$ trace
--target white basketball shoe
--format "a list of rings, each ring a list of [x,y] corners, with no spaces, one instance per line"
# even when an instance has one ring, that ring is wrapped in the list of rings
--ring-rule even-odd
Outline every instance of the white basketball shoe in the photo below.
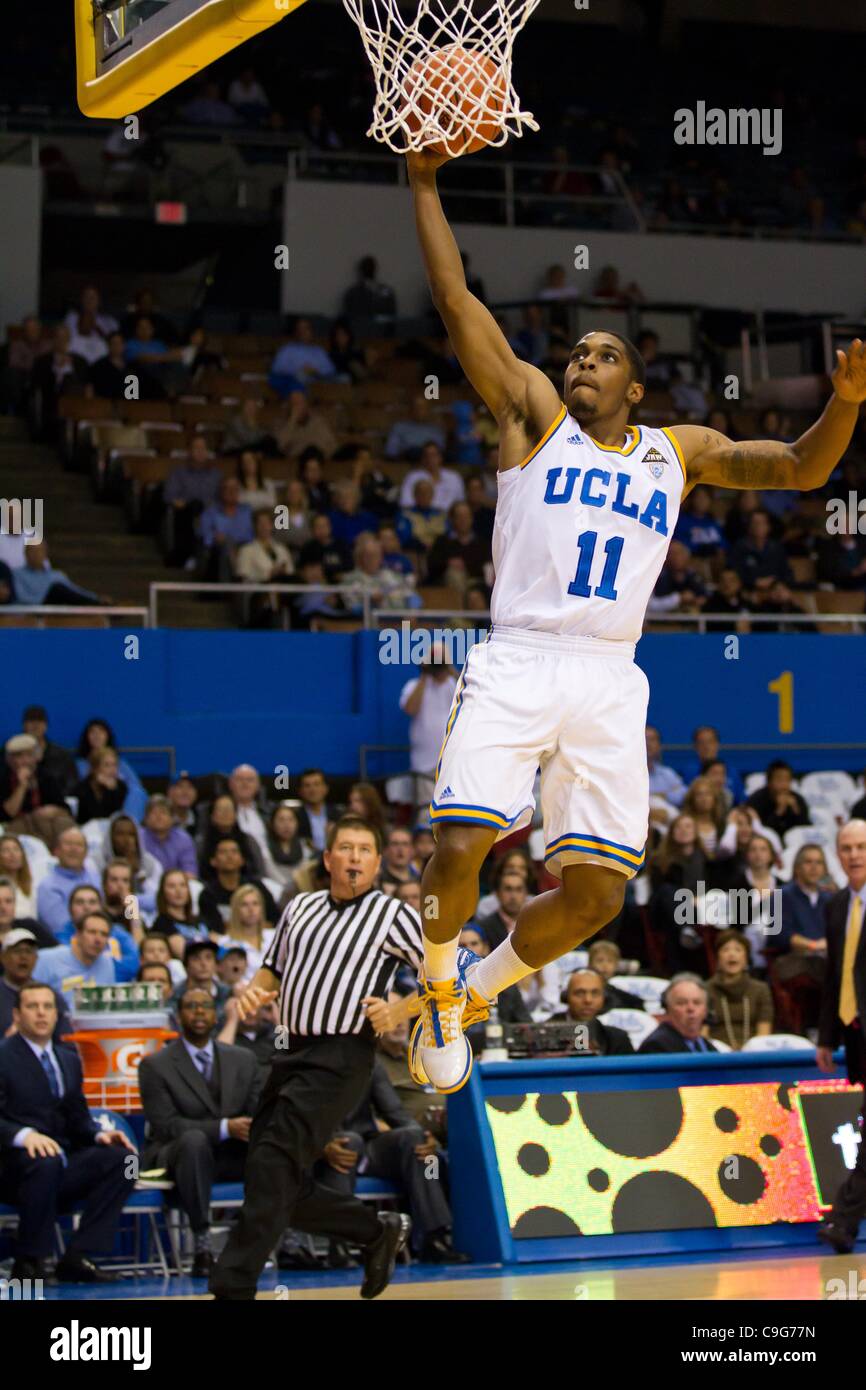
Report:
[[[457,976],[450,981],[421,982],[421,1014],[414,1026],[408,1046],[408,1066],[413,1079],[420,1085],[430,1084],[440,1093],[447,1094],[457,1091],[465,1084],[471,1073],[473,1062],[472,1049],[463,1031],[469,1026],[486,1018],[489,1013],[489,1001],[471,986],[471,971],[480,961],[479,957],[466,948],[459,948],[457,960]]]

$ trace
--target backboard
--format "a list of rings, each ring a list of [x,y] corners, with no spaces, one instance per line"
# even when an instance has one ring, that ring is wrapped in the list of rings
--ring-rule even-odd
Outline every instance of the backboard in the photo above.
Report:
[[[92,117],[122,118],[138,111],[239,45],[284,18],[304,0],[75,0],[78,103],[83,114]]]

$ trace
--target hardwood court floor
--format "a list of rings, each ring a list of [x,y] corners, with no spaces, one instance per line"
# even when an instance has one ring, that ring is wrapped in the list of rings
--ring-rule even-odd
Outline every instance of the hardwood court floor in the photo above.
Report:
[[[846,1288],[866,1277],[866,1248],[862,1246],[850,1257],[800,1250],[756,1256],[732,1255],[723,1260],[703,1256],[686,1259],[675,1256],[603,1265],[596,1263],[541,1264],[506,1270],[494,1266],[447,1268],[418,1264],[396,1270],[395,1280],[379,1301],[659,1301],[784,1300],[796,1302],[823,1301],[829,1297],[828,1280],[841,1280]],[[68,1285],[45,1289],[46,1300],[85,1300],[204,1301],[207,1297],[203,1281],[185,1278],[134,1278],[106,1288]],[[359,1270],[321,1275],[267,1273],[261,1283],[259,1299],[292,1301],[358,1301]]]

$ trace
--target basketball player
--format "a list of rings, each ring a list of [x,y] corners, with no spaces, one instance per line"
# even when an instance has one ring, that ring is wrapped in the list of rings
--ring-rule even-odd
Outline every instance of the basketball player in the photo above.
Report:
[[[435,171],[448,157],[429,150],[407,155],[419,240],[433,299],[466,375],[499,423],[498,497],[493,542],[492,634],[471,649],[460,677],[445,730],[430,810],[437,846],[422,875],[425,980],[409,1063],[440,1092],[457,1091],[468,1079],[473,1057],[462,1029],[483,1017],[499,992],[592,937],[620,912],[626,883],[643,865],[648,816],[648,779],[644,739],[649,683],[633,659],[647,607],[674,531],[681,500],[699,482],[728,488],[809,490],[823,486],[848,445],[866,392],[866,349],[859,339],[837,355],[832,396],[818,421],[796,442],[734,442],[718,432],[695,424],[653,429],[628,423],[644,394],[645,365],[633,345],[615,332],[589,331],[573,346],[561,395],[543,372],[517,358],[488,310],[467,289],[460,255],[439,200]],[[510,937],[483,960],[457,966],[458,932],[476,908],[479,868],[497,839],[528,823],[534,809],[533,782],[540,766],[546,866],[562,885],[525,905]]]

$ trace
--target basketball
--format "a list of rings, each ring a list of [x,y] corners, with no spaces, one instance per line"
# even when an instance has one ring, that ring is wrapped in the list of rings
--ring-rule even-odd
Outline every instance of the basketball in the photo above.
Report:
[[[476,151],[494,142],[501,131],[507,92],[507,81],[504,71],[491,57],[483,53],[454,44],[436,50],[414,63],[403,85],[406,103],[411,104],[405,115],[406,125],[413,134],[423,127],[422,117],[431,118],[441,129],[445,138],[430,143],[429,148],[453,157]]]

